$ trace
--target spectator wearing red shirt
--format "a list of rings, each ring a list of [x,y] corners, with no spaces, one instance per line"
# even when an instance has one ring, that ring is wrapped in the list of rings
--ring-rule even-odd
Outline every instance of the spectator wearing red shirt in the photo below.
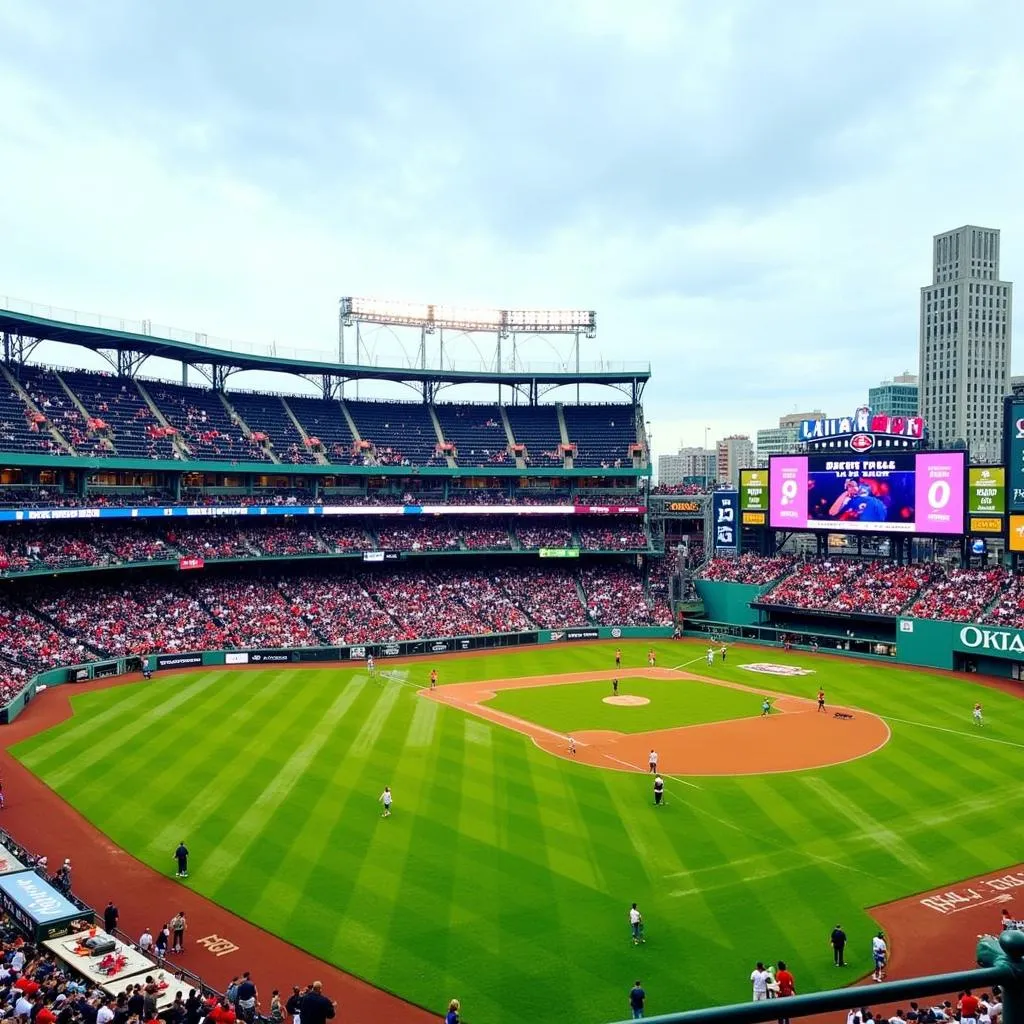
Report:
[[[979,999],[972,994],[972,990],[968,989],[964,993],[960,1001],[960,1006],[961,1024],[976,1024],[979,1006]]]
[[[788,970],[786,962],[780,960],[777,964],[777,968],[775,976],[775,981],[778,988],[777,994],[779,998],[783,998],[795,995],[795,979],[791,972]],[[779,1019],[779,1024],[790,1024],[790,1018],[784,1017]]]

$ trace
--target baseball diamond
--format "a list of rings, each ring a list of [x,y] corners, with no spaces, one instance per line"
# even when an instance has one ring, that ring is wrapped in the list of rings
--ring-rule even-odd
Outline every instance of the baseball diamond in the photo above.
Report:
[[[807,989],[832,987],[869,973],[873,907],[1020,859],[1012,809],[1024,799],[1012,782],[1024,765],[1024,705],[1012,695],[985,689],[991,731],[973,732],[957,713],[981,691],[975,681],[903,668],[886,669],[883,688],[876,665],[773,650],[774,664],[815,668],[813,675],[772,675],[770,690],[753,689],[740,661],[704,666],[700,641],[656,641],[659,668],[642,668],[649,643],[619,640],[423,661],[393,660],[372,680],[362,665],[278,666],[171,671],[142,682],[46,692],[16,721],[12,754],[49,787],[12,773],[32,804],[5,812],[27,841],[53,849],[55,828],[82,847],[93,822],[97,857],[75,858],[94,899],[105,897],[112,865],[132,881],[132,928],[157,912],[174,870],[169,851],[185,835],[191,852],[189,877],[178,888],[196,897],[191,914],[209,923],[181,961],[192,968],[227,973],[260,960],[265,979],[283,988],[294,965],[258,951],[273,935],[403,999],[389,1019],[416,1019],[417,1005],[438,1012],[451,990],[475,1008],[473,1019],[509,1022],[613,1018],[623,978],[642,971],[645,986],[672,990],[672,1009],[745,995],[738,975],[751,954],[732,923],[798,968]],[[819,948],[838,918],[852,937],[849,974],[834,972]],[[919,966],[901,935],[901,911],[878,912],[892,938],[894,971]],[[645,753],[658,744],[668,793],[663,807],[651,802]],[[625,908],[635,901],[643,909],[645,943],[636,949],[625,941]],[[854,717],[849,723],[814,711],[818,686]],[[623,692],[650,700],[638,708],[604,704],[613,675]],[[385,782],[394,793],[394,814],[382,821],[376,801]],[[908,929],[940,925],[945,915],[908,913]],[[777,698],[768,721],[758,717],[765,692]],[[103,737],[121,736],[117,759],[107,757]],[[427,676],[438,663],[445,682],[431,691]],[[614,643],[629,670],[608,668]],[[985,835],[985,846],[959,840],[967,833]],[[72,716],[55,724],[70,697]],[[85,818],[67,818],[64,800]]]

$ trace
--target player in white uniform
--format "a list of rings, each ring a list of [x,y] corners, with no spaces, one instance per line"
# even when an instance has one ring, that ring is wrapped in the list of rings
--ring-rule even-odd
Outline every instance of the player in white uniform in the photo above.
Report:
[[[709,666],[714,664],[715,651],[713,647],[708,647],[706,654],[706,659]]]
[[[369,675],[373,677],[375,670],[375,663],[373,658],[371,654],[367,659],[367,670]]]
[[[382,817],[387,817],[391,815],[392,798],[392,794],[389,787],[387,785],[378,800],[383,804],[383,808]]]
[[[872,940],[872,951],[874,963],[873,981],[880,982],[883,980],[887,961],[887,946],[883,935],[880,931]]]
[[[972,714],[974,723],[979,727],[983,726],[982,708],[982,704],[979,702],[974,705]]]

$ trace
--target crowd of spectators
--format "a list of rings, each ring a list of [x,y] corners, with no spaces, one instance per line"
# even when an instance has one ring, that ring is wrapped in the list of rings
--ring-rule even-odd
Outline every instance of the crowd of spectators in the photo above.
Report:
[[[1007,570],[997,566],[988,568],[952,569],[932,582],[918,597],[906,613],[916,618],[958,621],[981,621],[984,613],[1010,581],[1011,577]]]
[[[856,560],[829,559],[824,561],[807,561],[798,564],[792,573],[760,598],[765,603],[814,611],[898,616],[925,586],[942,577],[942,568],[937,565],[901,565],[885,562],[867,562]]]
[[[714,489],[714,483],[709,481],[707,484],[689,483],[667,484],[659,484],[651,488],[651,494],[672,495],[697,495],[709,492]]]
[[[761,586],[774,582],[791,571],[796,561],[791,556],[762,557],[752,554],[745,554],[737,558],[713,558],[701,569],[700,577],[709,581],[738,583]]]
[[[589,521],[579,526],[578,533],[583,547],[588,550],[645,550],[648,546],[646,534],[642,525],[635,520],[624,520],[603,521],[595,522]]]
[[[581,579],[587,602],[588,615],[593,622],[608,625],[638,626],[651,624],[652,619],[642,583],[637,574],[621,566],[586,566],[581,569]]]
[[[999,596],[988,612],[981,617],[981,621],[986,624],[993,624],[1009,628],[1024,629],[1024,576],[1011,576],[1007,582],[1006,588]]]
[[[572,530],[566,523],[555,520],[547,520],[541,521],[527,520],[521,523],[517,522],[514,527],[516,536],[522,549],[529,550],[536,550],[541,548],[564,549],[572,546]]]

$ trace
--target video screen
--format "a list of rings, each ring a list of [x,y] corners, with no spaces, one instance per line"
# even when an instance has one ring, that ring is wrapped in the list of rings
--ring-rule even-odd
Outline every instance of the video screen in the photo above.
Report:
[[[827,529],[838,532],[877,532],[938,534],[962,534],[964,527],[964,452],[930,453],[890,453],[866,456],[837,454],[777,457],[772,459],[770,479],[770,526],[779,529]]]

